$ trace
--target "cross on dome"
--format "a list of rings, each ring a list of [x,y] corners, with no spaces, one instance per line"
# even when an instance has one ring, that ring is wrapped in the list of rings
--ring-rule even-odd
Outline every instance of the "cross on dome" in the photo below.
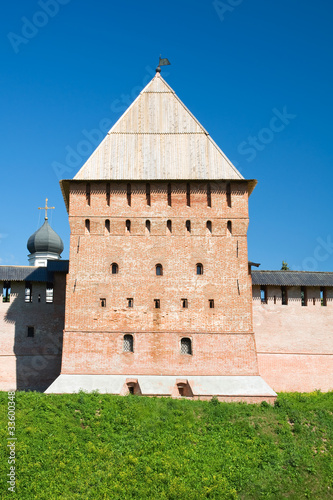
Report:
[[[47,210],[54,209],[56,208],[54,207],[48,207],[47,202],[48,202],[48,198],[46,198],[45,207],[38,207],[38,209],[44,209],[45,211],[45,220],[48,220],[47,214]]]

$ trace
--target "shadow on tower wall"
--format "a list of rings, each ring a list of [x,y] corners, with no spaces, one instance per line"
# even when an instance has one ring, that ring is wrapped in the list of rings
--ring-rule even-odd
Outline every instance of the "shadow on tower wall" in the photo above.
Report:
[[[32,303],[25,302],[25,282],[12,282],[11,303],[4,317],[7,342],[4,351],[6,360],[3,379],[15,386],[14,379],[16,370],[16,390],[29,390],[44,391],[60,375],[65,309],[65,293],[66,273],[54,273],[54,294],[52,303],[46,303],[46,282],[32,282]],[[14,339],[14,346],[10,345]],[[29,334],[34,336],[28,336],[28,327]]]

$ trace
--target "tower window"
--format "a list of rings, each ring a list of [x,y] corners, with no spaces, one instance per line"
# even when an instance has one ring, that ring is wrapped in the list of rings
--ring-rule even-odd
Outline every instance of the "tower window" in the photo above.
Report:
[[[53,303],[54,292],[53,283],[47,283],[46,288],[46,303]]]
[[[146,197],[147,205],[150,206],[151,204],[151,198],[150,185],[148,182],[146,185]]]
[[[123,352],[134,352],[134,346],[133,335],[127,334],[123,336]]]
[[[211,187],[209,183],[207,186],[207,206],[210,207],[211,207]]]
[[[86,186],[86,199],[87,205],[91,206],[90,205],[91,201],[91,194],[90,187],[90,183],[87,183]]]
[[[126,227],[126,231],[129,232],[131,231],[131,222],[130,220],[126,220],[126,225],[125,223]]]
[[[187,183],[186,194],[186,202],[187,206],[191,207],[190,206],[190,185],[191,184]]]
[[[131,206],[131,185],[129,182],[127,185],[127,200],[128,206]]]
[[[107,206],[110,206],[110,183],[107,183],[106,186],[106,202]]]
[[[181,354],[190,355],[192,355],[192,342],[190,338],[182,338],[181,341]]]
[[[31,303],[32,301],[32,284],[30,282],[26,282],[25,287],[25,302],[27,303]]]
[[[161,308],[160,307],[160,299],[154,299],[154,307],[157,309]]]
[[[321,306],[327,306],[327,298],[326,287],[325,289],[324,287],[320,289],[320,296],[321,302]]]
[[[127,305],[129,308],[133,308],[134,306],[134,299],[132,298],[127,298]]]
[[[106,306],[106,298],[100,298],[100,307],[101,307],[105,308]]]
[[[214,299],[209,299],[209,308],[211,309],[215,307],[214,303]]]
[[[169,220],[167,222],[167,228],[170,233],[172,233],[172,222],[173,221]]]
[[[188,232],[191,232],[191,221],[189,220],[187,220],[185,226],[186,224],[186,228]]]
[[[301,287],[301,302],[302,306],[307,306],[308,304],[307,292],[307,288],[305,287]]]
[[[90,232],[90,221],[91,220],[87,219],[85,221],[85,230],[86,234],[89,234]]]
[[[150,233],[151,228],[151,224],[150,220],[146,220],[146,225],[145,223],[146,228],[146,232],[149,233]]]
[[[114,274],[118,274],[119,268],[117,263],[112,263],[111,268],[111,273]]]
[[[203,273],[203,265],[201,263],[197,263],[196,268],[196,274],[198,275],[202,275]]]
[[[231,186],[230,181],[228,184],[227,182],[226,190],[227,206],[230,207],[231,207]]]
[[[10,302],[11,287],[11,283],[9,281],[5,281],[3,285],[3,296],[2,301],[5,302]]]
[[[209,219],[206,224],[207,229],[209,233],[212,233],[212,223]]]
[[[263,304],[267,304],[267,287],[265,286],[261,286],[260,291],[261,303]]]
[[[35,334],[35,330],[33,326],[28,326],[27,329],[27,337],[34,337]]]
[[[288,305],[288,300],[287,287],[283,286],[281,288],[281,295],[282,305]]]
[[[171,197],[171,183],[169,183],[167,189],[167,194],[168,206],[171,206],[172,205],[171,200],[172,202]]]
[[[188,301],[185,297],[185,299],[181,299],[182,308],[188,308]]]
[[[229,220],[227,223],[227,228],[228,234],[232,234],[232,222]]]
[[[107,219],[105,221],[105,230],[107,234],[110,233],[110,221],[111,220]]]
[[[157,264],[156,267],[156,275],[158,276],[162,276],[163,274],[163,268],[161,264]]]

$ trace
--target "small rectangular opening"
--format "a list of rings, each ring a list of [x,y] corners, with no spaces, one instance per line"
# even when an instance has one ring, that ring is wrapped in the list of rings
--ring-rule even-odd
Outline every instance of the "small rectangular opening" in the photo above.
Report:
[[[25,302],[27,303],[31,303],[32,301],[32,284],[28,282],[26,282],[25,287]]]
[[[127,185],[127,200],[128,206],[131,206],[131,185],[129,182]]]
[[[106,186],[106,202],[107,206],[110,206],[110,183],[107,183]]]
[[[132,298],[127,298],[127,305],[129,308],[133,308],[134,304],[134,299]]]
[[[261,302],[263,304],[267,304],[267,287],[265,286],[261,286],[260,290]]]
[[[105,306],[106,308],[106,298],[100,298],[100,306],[104,308]]]
[[[53,303],[54,293],[53,283],[47,283],[46,288],[46,303]]]
[[[152,205],[151,204],[151,198],[150,185],[148,182],[146,185],[146,201],[148,206]]]
[[[86,186],[86,199],[87,205],[89,205],[90,207],[91,199],[91,192],[90,183],[87,183]]]
[[[172,202],[171,197],[171,184],[169,183],[167,188],[167,192],[168,206],[171,206],[172,205],[171,200]]]
[[[187,232],[189,232],[190,234],[191,230],[191,222],[192,221],[188,220],[186,222],[186,228]]]
[[[227,182],[226,190],[227,206],[230,207],[231,207],[231,186],[230,181],[228,184]]]
[[[190,198],[190,185],[191,184],[187,183],[186,194],[186,203],[189,208],[191,203]]]
[[[321,288],[320,291],[321,306],[327,306],[327,297],[326,288]]]
[[[34,337],[35,331],[33,326],[28,326],[27,329],[27,337]]]
[[[185,299],[181,299],[182,307],[183,308],[188,308],[188,301],[185,297]]]
[[[288,305],[288,298],[287,287],[283,286],[281,288],[281,297],[282,305]]]
[[[210,207],[211,207],[211,188],[209,183],[207,186],[207,206]]]
[[[154,307],[157,309],[161,308],[160,307],[160,299],[154,299]]]
[[[308,305],[307,292],[307,288],[305,287],[301,287],[301,302],[302,306],[306,306]]]
[[[210,309],[214,308],[214,299],[209,299],[209,307]]]
[[[11,283],[9,281],[5,281],[3,285],[3,297],[2,301],[5,302],[10,302],[11,287]]]

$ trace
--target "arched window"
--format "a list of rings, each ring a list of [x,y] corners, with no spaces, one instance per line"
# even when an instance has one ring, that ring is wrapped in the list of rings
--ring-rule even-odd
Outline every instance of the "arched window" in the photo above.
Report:
[[[111,220],[107,219],[105,221],[105,229],[106,233],[110,233],[110,221]]]
[[[126,220],[126,231],[129,232],[131,231],[131,222],[130,220]]]
[[[192,221],[188,220],[186,222],[186,228],[188,232],[191,232],[191,222]]]
[[[192,342],[190,338],[186,338],[186,337],[181,339],[181,354],[192,355]]]
[[[151,225],[150,220],[146,220],[146,224],[145,225],[146,229],[146,233],[150,233],[151,227]]]
[[[208,232],[212,233],[212,223],[209,219],[206,224],[206,225]]]
[[[163,274],[163,268],[161,264],[157,264],[156,267],[156,275],[158,276],[162,276]]]
[[[167,228],[170,233],[172,233],[172,222],[173,221],[169,220],[167,222]]]
[[[232,234],[232,223],[233,222],[229,221],[227,223],[227,228],[228,234]]]
[[[134,345],[133,336],[129,334],[125,334],[123,338],[123,352],[134,352]]]
[[[111,273],[114,274],[118,274],[119,268],[117,263],[112,263],[111,268]]]
[[[202,275],[203,273],[203,265],[201,263],[197,263],[196,268],[196,274],[198,275]]]
[[[91,220],[87,219],[85,221],[85,230],[86,234],[89,234],[90,232],[90,221]]]

